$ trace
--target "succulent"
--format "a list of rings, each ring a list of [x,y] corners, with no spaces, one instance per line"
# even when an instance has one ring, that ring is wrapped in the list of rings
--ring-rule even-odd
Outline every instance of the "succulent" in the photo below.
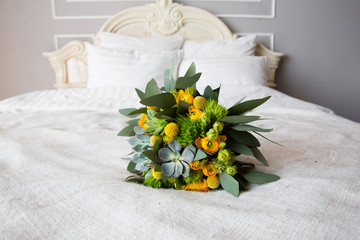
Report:
[[[164,119],[160,119],[155,117],[156,111],[152,110],[148,110],[147,113],[147,121],[146,125],[149,127],[144,131],[153,135],[158,135],[163,132],[164,129],[167,124],[167,123]]]
[[[144,155],[143,151],[147,150],[150,146],[150,139],[149,137],[146,133],[145,135],[145,131],[146,130],[141,127],[135,127],[134,130],[136,134],[135,136],[130,138],[129,141],[130,145],[132,146],[134,151],[133,154],[131,161],[132,161],[136,164],[135,169],[139,171],[145,171],[149,169],[150,167],[151,160]]]
[[[189,177],[190,168],[189,163],[191,163],[195,157],[196,149],[193,145],[187,145],[184,149],[180,155],[182,147],[180,143],[175,140],[169,142],[165,148],[161,148],[158,153],[159,159],[162,163],[161,168],[162,173],[166,176],[170,177],[177,178],[182,175],[185,177]]]

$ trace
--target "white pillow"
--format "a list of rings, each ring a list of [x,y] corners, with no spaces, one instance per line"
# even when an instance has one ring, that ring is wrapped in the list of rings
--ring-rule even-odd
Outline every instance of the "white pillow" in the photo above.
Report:
[[[158,82],[159,86],[163,86],[163,78],[165,70],[171,67],[171,61],[174,60],[174,77],[176,80],[178,67],[183,55],[182,50],[172,51],[165,51],[158,53],[142,53],[137,51],[125,52],[117,49],[105,48],[91,45],[90,43],[86,43],[86,47],[88,52],[88,88],[92,88],[108,86],[113,86],[134,87],[144,89],[148,81],[153,78]]]
[[[201,94],[208,84],[214,89],[221,85],[221,92],[228,92],[236,91],[236,88],[246,85],[258,85],[267,86],[267,57],[261,56],[262,57],[252,56],[237,56],[239,57],[217,58],[201,58],[183,60],[179,68],[179,76],[183,76],[193,61],[195,63],[197,72],[202,72],[200,79],[196,85]]]
[[[195,58],[218,57],[224,57],[244,55],[247,56],[253,56],[255,52],[256,44],[256,35],[247,35],[249,36],[242,37],[235,39],[229,39],[223,40],[219,39],[201,42],[194,41],[190,40],[186,40],[183,47],[184,53],[184,59],[191,58]]]
[[[183,43],[184,39],[179,36],[155,37],[138,38],[121,34],[115,33],[104,32],[100,32],[97,36],[99,37],[100,41],[100,46],[110,48],[114,48],[126,50],[133,50],[145,52],[152,52],[150,53],[165,51],[179,50]]]

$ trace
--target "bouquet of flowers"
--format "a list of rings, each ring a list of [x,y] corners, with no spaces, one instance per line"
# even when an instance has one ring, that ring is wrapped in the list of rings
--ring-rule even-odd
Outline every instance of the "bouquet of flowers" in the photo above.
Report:
[[[272,130],[257,127],[249,124],[254,121],[259,120],[261,116],[251,115],[246,115],[252,110],[267,101],[270,97],[246,101],[240,100],[228,109],[218,103],[220,88],[213,89],[208,85],[201,95],[196,88],[196,82],[200,79],[201,73],[196,73],[196,68],[194,62],[184,76],[179,78],[175,81],[173,77],[173,69],[166,70],[164,76],[164,87],[159,88],[154,78],[148,82],[144,92],[139,89],[135,89],[143,107],[139,109],[129,108],[118,110],[122,114],[133,119],[129,120],[126,127],[119,132],[118,136],[130,136],[129,142],[132,147],[127,170],[135,175],[127,177],[126,181],[142,183],[153,188],[168,188],[206,192],[210,190],[222,188],[233,195],[238,196],[240,192],[247,190],[247,183],[261,184],[278,180],[278,176],[252,170],[256,167],[253,163],[240,161],[238,156],[242,154],[253,156],[263,164],[267,166],[268,162],[259,150],[260,143],[251,132],[263,137],[259,132],[268,132]]]

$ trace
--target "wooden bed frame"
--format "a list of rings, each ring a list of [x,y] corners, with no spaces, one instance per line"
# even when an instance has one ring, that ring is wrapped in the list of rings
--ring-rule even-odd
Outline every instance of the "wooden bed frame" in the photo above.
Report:
[[[166,36],[178,34],[187,40],[191,40],[202,41],[214,39],[226,39],[237,38],[238,36],[232,33],[228,27],[216,16],[202,9],[171,2],[173,0],[156,0],[156,3],[130,8],[119,12],[105,22],[99,31],[125,34],[131,36],[139,37]],[[49,60],[56,76],[55,88],[85,88],[87,85],[87,53],[84,41],[72,41],[58,51],[43,53]],[[256,56],[267,56],[268,60],[268,85],[275,88],[275,72],[278,67],[281,58],[284,54],[276,52],[270,50],[260,43],[257,43]],[[99,45],[99,39],[93,35],[94,45]]]

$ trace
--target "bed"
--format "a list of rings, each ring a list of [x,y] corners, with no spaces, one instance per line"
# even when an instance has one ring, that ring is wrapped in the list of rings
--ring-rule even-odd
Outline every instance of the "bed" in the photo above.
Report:
[[[129,45],[146,37],[160,38],[164,36],[177,44],[177,38],[186,39],[182,50],[176,50],[170,55],[161,55],[159,59],[172,59],[179,67],[179,75],[184,71],[182,66],[195,61],[200,69],[213,72],[204,78],[211,84],[219,84],[218,80],[210,78],[220,70],[213,71],[214,66],[234,66],[226,56],[213,61],[195,54],[189,55],[188,49],[199,50],[213,38],[224,44],[238,39],[221,20],[202,9],[180,5],[169,0],[159,0],[154,3],[121,11],[105,22],[94,38],[94,44],[74,41],[57,51],[43,54],[48,57],[55,72],[57,90],[46,90],[31,92],[0,101],[0,239],[210,239],[358,239],[360,232],[360,159],[359,154],[360,124],[336,115],[329,109],[291,97],[274,89],[276,85],[275,71],[283,54],[272,51],[256,41],[252,46],[253,56],[235,56],[235,63],[248,64],[255,56],[262,62],[241,70],[237,66],[221,80],[224,88],[220,94],[220,102],[228,107],[242,95],[248,99],[260,98],[271,95],[271,99],[253,112],[268,119],[258,123],[258,127],[270,127],[275,130],[265,135],[282,146],[260,138],[261,150],[270,163],[268,167],[257,164],[258,169],[282,177],[279,181],[262,185],[250,185],[250,191],[243,192],[237,198],[222,191],[214,191],[206,193],[163,189],[155,189],[138,184],[126,182],[128,161],[121,159],[128,154],[130,146],[126,139],[116,136],[128,119],[118,113],[118,108],[139,107],[139,99],[133,87],[142,87],[148,80],[142,75],[122,75],[125,70],[140,71],[128,62],[138,60],[145,76],[155,68],[163,68],[154,63],[159,54],[154,52],[132,58],[121,58],[124,67],[110,65],[106,56],[120,56],[133,57],[134,51],[122,51],[101,49],[103,43],[118,45],[118,36],[131,36]],[[220,49],[219,45],[206,45],[200,55]],[[111,71],[120,67],[123,71],[103,76],[104,69]],[[238,82],[239,74],[239,70],[248,77]],[[243,156],[242,161],[254,162],[253,157]],[[94,54],[100,54],[103,58],[93,58]],[[162,38],[161,47],[165,44]]]

